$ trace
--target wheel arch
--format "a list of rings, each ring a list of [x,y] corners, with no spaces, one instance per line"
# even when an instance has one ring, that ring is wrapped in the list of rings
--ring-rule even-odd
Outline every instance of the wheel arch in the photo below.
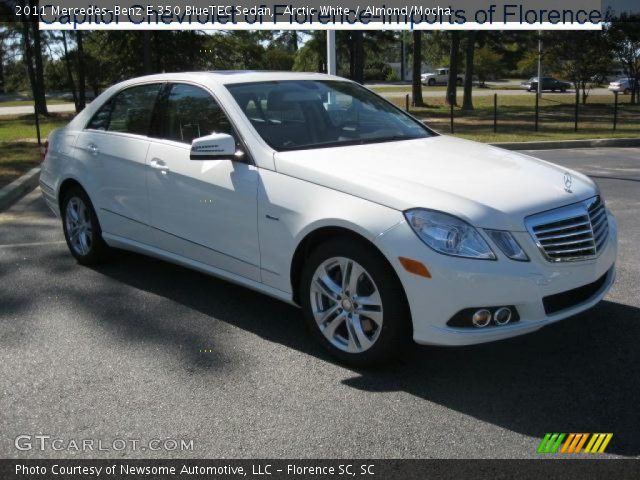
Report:
[[[66,192],[68,192],[71,188],[76,187],[80,188],[89,196],[88,192],[83,186],[76,178],[72,177],[68,177],[61,182],[58,188],[57,202],[61,212],[62,210],[62,202],[65,196]]]
[[[300,281],[305,261],[318,246],[332,238],[345,237],[360,243],[364,246],[369,247],[379,254],[395,277],[401,287],[403,296],[407,306],[409,305],[404,288],[393,266],[387,257],[377,245],[367,238],[354,230],[341,226],[322,226],[307,233],[298,244],[294,252],[291,263],[290,271],[290,275],[292,291],[292,299],[296,304],[300,305]]]

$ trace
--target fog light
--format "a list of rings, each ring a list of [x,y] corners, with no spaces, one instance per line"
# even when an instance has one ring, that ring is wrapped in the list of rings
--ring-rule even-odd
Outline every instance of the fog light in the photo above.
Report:
[[[504,325],[508,323],[512,318],[512,314],[511,310],[507,307],[501,307],[495,311],[493,318],[495,323],[498,325]]]
[[[490,323],[492,316],[491,312],[486,309],[482,309],[477,311],[473,314],[472,321],[473,325],[480,328],[485,327]]]

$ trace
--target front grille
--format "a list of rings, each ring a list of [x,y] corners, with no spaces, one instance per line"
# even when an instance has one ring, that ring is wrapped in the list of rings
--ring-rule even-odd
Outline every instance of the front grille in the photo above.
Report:
[[[549,296],[543,297],[543,303],[546,315],[550,315],[578,305],[587,301],[599,292],[605,283],[609,272],[607,272],[594,282],[571,290]]]
[[[528,217],[525,222],[528,230],[546,259],[553,262],[583,260],[596,257],[605,245],[608,235],[608,221],[605,207],[600,197],[596,196],[588,200]]]

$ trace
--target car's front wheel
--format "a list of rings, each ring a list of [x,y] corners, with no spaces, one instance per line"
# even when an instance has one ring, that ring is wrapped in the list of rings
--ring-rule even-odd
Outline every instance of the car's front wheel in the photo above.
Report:
[[[94,264],[104,259],[108,247],[102,238],[100,226],[95,211],[87,194],[80,187],[74,187],[65,193],[61,206],[61,210],[64,234],[69,250],[79,263],[86,265]]]
[[[432,79],[429,79],[427,83],[428,83],[428,86],[435,86],[435,79],[431,78]]]
[[[402,345],[410,336],[410,319],[407,304],[402,287],[392,268],[377,250],[363,243],[345,238],[339,238],[320,245],[311,255],[305,265],[301,281],[301,301],[308,324],[314,334],[335,357],[344,362],[359,367],[372,366],[386,361],[402,351]]]

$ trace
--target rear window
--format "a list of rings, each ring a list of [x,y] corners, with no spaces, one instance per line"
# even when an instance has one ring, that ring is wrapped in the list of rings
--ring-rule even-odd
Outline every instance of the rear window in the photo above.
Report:
[[[154,105],[163,84],[148,84],[128,88],[118,93],[103,105],[94,115],[86,128],[96,130],[148,135]]]

